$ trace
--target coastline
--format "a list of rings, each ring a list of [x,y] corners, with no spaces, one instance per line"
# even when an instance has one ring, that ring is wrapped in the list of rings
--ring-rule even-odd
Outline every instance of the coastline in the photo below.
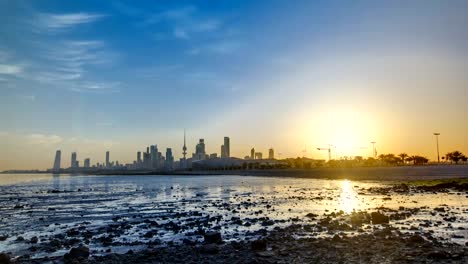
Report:
[[[468,164],[461,164],[459,165],[440,165],[418,166],[371,167],[333,168],[324,167],[320,168],[300,169],[274,169],[228,170],[205,170],[183,171],[152,171],[130,170],[95,170],[76,172],[71,172],[57,173],[57,175],[111,175],[116,176],[120,175],[131,176],[221,176],[247,176],[270,177],[310,178],[313,179],[345,179],[357,181],[363,181],[367,180],[374,181],[400,181],[423,180],[451,179],[462,178],[468,178]],[[51,172],[43,171],[23,171],[19,172],[3,172],[0,174],[51,174]]]

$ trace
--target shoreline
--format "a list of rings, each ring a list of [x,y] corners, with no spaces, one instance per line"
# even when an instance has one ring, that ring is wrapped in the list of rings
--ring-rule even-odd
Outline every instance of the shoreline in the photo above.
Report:
[[[324,179],[345,179],[357,181],[367,180],[380,181],[397,181],[420,180],[468,178],[468,165],[464,164],[460,165],[441,165],[419,166],[372,167],[333,168],[289,169],[269,169],[261,170],[257,169],[251,170],[207,170],[185,171],[120,171],[90,171],[76,172],[52,173],[44,171],[36,172],[28,172],[8,173],[4,172],[1,174],[45,174],[68,175],[81,175],[136,176],[247,176],[270,177],[299,178]]]

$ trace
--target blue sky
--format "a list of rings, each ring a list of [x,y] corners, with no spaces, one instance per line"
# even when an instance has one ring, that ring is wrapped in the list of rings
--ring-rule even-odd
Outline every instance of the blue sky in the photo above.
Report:
[[[377,138],[385,150],[397,152],[401,149],[420,150],[428,156],[431,150],[426,141],[413,144],[411,138],[422,131],[447,127],[453,141],[450,146],[466,148],[465,136],[455,131],[466,128],[445,118],[455,113],[466,118],[466,81],[468,37],[466,31],[466,1],[267,1],[0,1],[0,118],[0,141],[4,145],[0,169],[18,165],[18,160],[30,160],[21,153],[32,147],[46,154],[43,161],[31,165],[43,167],[52,159],[54,149],[83,152],[98,162],[106,149],[111,149],[122,161],[131,161],[137,150],[156,143],[162,147],[173,147],[178,155],[184,127],[188,130],[190,149],[201,136],[211,143],[209,151],[218,152],[223,136],[231,135],[234,153],[242,158],[252,145],[265,150],[272,146],[288,156],[298,156],[305,145],[312,149],[326,143],[359,146]],[[405,126],[405,131],[392,136],[382,132],[399,125]],[[419,117],[429,115],[433,121],[424,121],[406,114],[413,110]],[[354,130],[352,139],[336,131]],[[310,156],[320,158],[326,154],[310,152]],[[436,85],[451,83],[443,88]],[[394,142],[402,142],[396,149]],[[346,121],[356,120],[354,125]]]

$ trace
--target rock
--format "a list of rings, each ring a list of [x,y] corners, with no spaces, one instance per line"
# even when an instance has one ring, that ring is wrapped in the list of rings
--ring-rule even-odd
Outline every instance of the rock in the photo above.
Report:
[[[207,254],[217,254],[219,252],[219,248],[215,245],[211,244],[207,245],[204,245],[200,247],[200,253]]]
[[[266,250],[267,244],[265,240],[261,239],[253,241],[252,241],[251,245],[251,249],[255,251],[262,251]]]
[[[8,237],[8,235],[0,235],[0,241],[5,241]]]
[[[428,258],[435,259],[437,260],[451,258],[451,254],[445,251],[433,251],[428,254]]]
[[[86,259],[89,257],[90,253],[89,248],[85,246],[79,246],[81,247],[73,248],[70,251],[64,255],[64,259],[72,260],[73,259],[77,259],[79,258]]]
[[[382,224],[389,223],[389,217],[379,212],[372,212],[371,214],[372,224]]]
[[[12,263],[11,260],[10,256],[4,253],[0,253],[0,263],[3,264],[8,264]]]
[[[38,242],[38,238],[39,237],[35,236],[30,239],[30,243],[35,244]]]
[[[335,234],[332,239],[333,242],[341,242],[342,240],[340,236],[336,234]]]
[[[409,242],[414,243],[423,243],[425,241],[424,238],[419,235],[415,235],[411,236],[408,240]]]
[[[204,242],[208,244],[216,243],[220,243],[222,242],[222,238],[220,233],[218,232],[208,232],[204,234]]]

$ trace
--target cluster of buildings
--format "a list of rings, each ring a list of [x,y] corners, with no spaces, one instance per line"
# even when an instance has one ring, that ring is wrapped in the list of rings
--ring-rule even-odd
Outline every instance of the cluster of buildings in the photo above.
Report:
[[[189,157],[187,157],[187,150],[185,132],[184,133],[184,144],[182,148],[182,158],[175,160],[171,148],[166,148],[165,155],[158,149],[157,145],[148,146],[145,151],[136,153],[136,159],[132,163],[122,164],[110,160],[110,152],[107,151],[105,157],[105,163],[97,163],[92,166],[90,158],[85,158],[81,167],[76,152],[71,152],[71,158],[70,167],[66,169],[61,169],[61,150],[57,150],[52,170],[54,172],[59,172],[64,170],[69,171],[109,170],[142,170],[161,171],[184,170],[191,169],[200,165],[213,167],[217,167],[221,166],[226,167],[240,164],[241,159],[231,157],[230,149],[230,137],[224,137],[224,141],[220,148],[220,156],[216,153],[207,153],[204,139],[200,139],[195,148],[195,152]],[[256,152],[253,147],[250,156],[246,156],[244,160],[263,160],[262,152]],[[274,160],[274,150],[269,148],[268,160]]]

